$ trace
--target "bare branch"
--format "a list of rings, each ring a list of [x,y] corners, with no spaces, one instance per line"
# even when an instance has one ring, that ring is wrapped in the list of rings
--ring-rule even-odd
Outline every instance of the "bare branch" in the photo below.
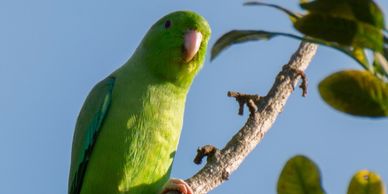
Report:
[[[244,126],[233,137],[222,150],[207,152],[208,161],[204,167],[195,175],[186,181],[191,187],[195,194],[205,194],[227,180],[230,174],[237,169],[245,158],[256,146],[261,141],[265,134],[271,127],[275,121],[278,115],[282,111],[287,100],[297,83],[300,76],[305,76],[300,72],[304,72],[316,52],[317,46],[314,44],[303,42],[291,58],[288,64],[286,64],[282,70],[277,76],[275,82],[266,97],[259,97],[253,95],[248,98],[244,99],[248,95],[242,95],[238,93],[229,93],[228,95],[235,97],[240,105],[240,113],[242,113],[242,105],[247,104],[251,112]],[[304,92],[306,92],[306,84],[302,83]]]

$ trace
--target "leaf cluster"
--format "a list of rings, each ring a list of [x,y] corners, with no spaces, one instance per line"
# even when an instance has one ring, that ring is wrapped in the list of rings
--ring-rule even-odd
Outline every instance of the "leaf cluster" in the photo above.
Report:
[[[279,177],[277,185],[277,194],[322,194],[326,193],[323,188],[320,171],[318,167],[312,160],[305,156],[301,155],[297,155],[288,160],[283,169]],[[347,194],[386,194],[385,190],[384,183],[378,174],[374,172],[366,170],[360,170],[354,174],[349,184]]]
[[[261,2],[249,2],[244,4],[252,6],[254,5],[271,7],[281,11],[288,15],[295,29],[304,35],[302,36],[281,32],[275,32],[259,30],[234,30],[227,33],[218,39],[212,49],[212,53],[211,59],[215,58],[224,50],[234,44],[260,40],[269,40],[275,37],[282,36],[314,43],[330,47],[335,49],[353,58],[364,70],[356,73],[352,70],[346,73],[342,73],[330,75],[320,83],[319,90],[322,97],[329,105],[338,110],[352,115],[372,117],[384,117],[388,116],[387,104],[388,104],[387,88],[388,72],[388,41],[387,32],[382,11],[373,0],[312,0],[314,1],[300,0],[300,7],[305,10],[305,13],[297,13],[278,5]],[[371,63],[367,56],[368,52],[374,55]]]

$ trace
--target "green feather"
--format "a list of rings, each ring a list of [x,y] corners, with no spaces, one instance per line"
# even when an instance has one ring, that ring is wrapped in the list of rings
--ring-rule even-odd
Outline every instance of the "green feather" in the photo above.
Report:
[[[97,138],[100,127],[103,121],[111,103],[111,96],[112,90],[114,83],[114,78],[109,77],[97,84],[92,90],[88,96],[83,106],[77,121],[76,130],[74,136],[73,146],[72,161],[72,165],[70,175],[71,179],[69,182],[69,193],[79,193],[81,188],[83,179],[91,154],[95,141]]]
[[[78,118],[73,141],[72,160],[69,181],[69,194],[122,194],[159,193],[169,178],[172,164],[179,140],[183,119],[186,96],[194,78],[201,68],[205,57],[207,44],[210,34],[210,29],[205,19],[194,12],[184,11],[177,11],[162,18],[152,26],[130,59],[120,68],[111,74],[108,78],[96,85],[87,98]],[[203,37],[198,53],[188,63],[184,59],[184,34],[190,30],[200,31]],[[166,27],[167,20],[171,24]]]

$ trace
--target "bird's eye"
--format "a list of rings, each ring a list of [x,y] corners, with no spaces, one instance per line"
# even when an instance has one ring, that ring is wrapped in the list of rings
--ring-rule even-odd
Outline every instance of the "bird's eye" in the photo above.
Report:
[[[171,22],[170,20],[167,20],[164,25],[164,26],[166,29],[170,28],[172,23]]]

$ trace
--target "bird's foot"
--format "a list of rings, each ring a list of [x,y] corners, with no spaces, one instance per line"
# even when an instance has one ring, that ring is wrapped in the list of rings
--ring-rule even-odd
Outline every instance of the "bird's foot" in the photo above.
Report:
[[[172,191],[176,191],[180,193],[181,194],[193,194],[193,192],[189,185],[183,180],[181,179],[170,179],[165,185],[161,194],[167,194]]]

